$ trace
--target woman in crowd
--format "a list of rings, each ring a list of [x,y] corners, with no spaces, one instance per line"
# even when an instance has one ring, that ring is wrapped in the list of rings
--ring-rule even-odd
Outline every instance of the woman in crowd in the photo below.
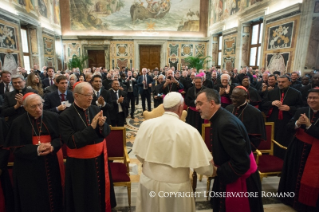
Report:
[[[27,88],[33,89],[38,91],[38,94],[43,97],[43,92],[42,83],[38,75],[33,72],[29,74],[27,78],[27,85],[26,83]]]

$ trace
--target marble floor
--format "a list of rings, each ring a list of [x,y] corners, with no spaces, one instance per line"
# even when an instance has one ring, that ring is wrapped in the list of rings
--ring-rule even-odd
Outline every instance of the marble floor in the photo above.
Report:
[[[142,114],[141,99],[138,106],[136,104],[136,110],[134,115],[136,119],[126,118],[127,125],[125,125],[127,132],[127,148],[129,153],[130,161],[130,176],[132,184],[131,187],[131,210],[128,206],[128,198],[127,191],[126,187],[115,187],[115,191],[117,202],[117,207],[112,210],[112,212],[129,212],[127,211],[135,212],[136,198],[136,194],[139,180],[142,169],[141,164],[132,153],[131,150],[134,143],[135,136],[139,126],[144,120]],[[212,211],[211,207],[205,196],[206,191],[207,177],[203,176],[201,183],[198,179],[196,192],[200,192],[200,196],[196,198],[196,211],[205,212]],[[263,197],[264,212],[291,212],[295,211],[290,207],[280,203],[279,199],[272,197]],[[267,178],[263,178],[262,185],[262,191],[267,192],[276,192],[277,190],[280,178],[278,177],[269,177]],[[213,184],[213,180],[211,184]],[[190,175],[191,178],[191,172]]]

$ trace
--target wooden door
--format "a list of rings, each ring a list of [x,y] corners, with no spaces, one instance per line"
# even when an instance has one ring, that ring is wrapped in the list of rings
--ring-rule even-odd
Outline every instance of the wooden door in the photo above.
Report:
[[[89,64],[88,64],[90,68],[94,67],[105,67],[105,59],[104,50],[88,50],[88,54],[89,60],[88,58]]]
[[[156,67],[159,68],[160,68],[160,60],[161,46],[151,45],[141,45],[139,46],[140,60],[140,70],[142,70],[142,68],[146,68],[152,70]]]

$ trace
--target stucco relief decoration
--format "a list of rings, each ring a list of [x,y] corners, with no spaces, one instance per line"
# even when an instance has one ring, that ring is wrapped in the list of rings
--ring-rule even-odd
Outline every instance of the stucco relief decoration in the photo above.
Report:
[[[37,54],[38,52],[38,46],[37,33],[37,29],[30,29],[30,35],[31,45],[31,49],[33,54]]]
[[[224,69],[228,70],[226,71],[230,71],[234,68],[235,58],[233,57],[226,57],[223,59],[224,65]]]
[[[178,55],[178,51],[179,45],[177,44],[169,44],[169,56],[173,56],[173,55],[177,56]]]
[[[14,27],[7,26],[3,24],[0,24],[0,48],[12,49],[16,50],[17,48],[16,36],[16,32]]]
[[[181,56],[193,56],[193,44],[182,44],[181,47]]]
[[[81,47],[80,49],[80,44],[74,43],[70,43],[72,44],[68,44],[68,57],[71,58],[75,55],[78,56],[80,56],[80,51]]]
[[[287,48],[291,48],[293,36],[294,22],[290,22],[278,26],[270,27],[269,30],[269,36],[267,50],[278,49]]]
[[[251,36],[247,35],[243,35],[242,38],[242,66],[244,66],[248,65],[249,44],[249,37]]]
[[[54,66],[54,58],[50,57],[45,57],[45,65],[48,66]]]
[[[278,71],[282,74],[286,73],[287,71],[287,65],[288,67],[290,53],[289,52],[287,53],[279,53],[267,54],[266,59],[266,63],[267,67],[272,74],[274,71]]]
[[[225,38],[224,41],[224,55],[226,55],[235,54],[236,42],[236,38],[234,37],[232,38]]]
[[[118,58],[120,59],[117,59],[116,63],[117,61],[117,67],[127,67],[128,65],[128,59],[122,58]]]
[[[199,45],[195,45],[195,53],[196,57],[198,55],[205,55],[205,45],[203,44],[197,44]]]
[[[127,52],[128,48],[128,44],[116,44],[116,56],[126,56],[124,57],[128,56],[128,50]]]
[[[70,4],[70,12],[71,30],[128,30],[151,31],[199,31],[200,11],[200,5],[197,0],[127,0],[69,0]]]
[[[175,57],[171,57],[173,58],[169,58],[169,67],[175,67],[175,71],[176,70],[178,69],[178,65],[179,59]]]
[[[43,37],[44,47],[44,53],[47,55],[54,55],[54,43],[53,39],[45,37]]]

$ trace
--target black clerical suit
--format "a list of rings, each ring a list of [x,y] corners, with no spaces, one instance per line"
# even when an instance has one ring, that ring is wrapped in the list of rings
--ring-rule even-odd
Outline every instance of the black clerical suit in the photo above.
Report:
[[[280,90],[278,87],[268,92],[267,96],[263,99],[262,106],[262,110],[267,117],[267,122],[275,122],[275,140],[284,146],[288,146],[291,139],[291,135],[286,132],[286,126],[289,121],[293,116],[297,109],[302,106],[302,100],[301,93],[297,90],[293,88],[289,87],[286,89]],[[279,111],[278,107],[272,105],[272,102],[276,100],[282,100],[282,104],[290,107],[290,111],[282,111],[282,118],[280,118]],[[286,151],[274,145],[274,155],[283,159]]]
[[[242,122],[232,114],[223,108],[221,106],[210,120],[211,122],[211,134],[212,154],[214,159],[214,163],[217,167],[217,175],[215,178],[212,190],[214,192],[223,192],[228,191],[227,188],[235,183],[241,182],[240,189],[232,190],[234,192],[241,192],[246,190],[246,192],[258,192],[258,197],[248,197],[250,212],[263,212],[263,207],[261,195],[261,184],[258,169],[247,177],[248,176],[243,177],[251,167],[251,163],[254,163],[254,158],[252,155],[251,147],[249,137],[245,128]],[[213,211],[226,211],[227,203],[224,198],[215,195],[210,201],[213,207]],[[246,184],[246,188],[241,187]],[[235,207],[237,206],[231,205]]]
[[[131,79],[127,81],[125,80],[124,82],[126,85],[128,107],[130,104],[131,109],[131,113],[130,114],[132,118],[134,117],[135,107],[135,99],[134,90],[137,85],[137,82],[135,78],[134,79],[134,80]]]
[[[20,91],[15,90],[11,92],[7,93],[4,94],[4,102],[2,108],[2,116],[5,117],[9,117],[8,121],[9,125],[15,118],[24,113],[25,113],[25,110],[23,106],[20,107],[15,110],[14,108],[15,104],[16,106],[17,100],[15,100],[15,95],[19,93],[22,93],[23,95],[29,92],[37,93],[39,92],[33,89],[31,89],[25,88]]]

